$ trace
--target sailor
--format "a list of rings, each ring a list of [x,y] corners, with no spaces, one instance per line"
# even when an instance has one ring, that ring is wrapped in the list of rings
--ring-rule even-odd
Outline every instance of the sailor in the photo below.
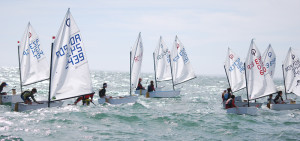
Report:
[[[275,98],[274,101],[275,104],[284,104],[285,102],[283,100],[282,95],[282,91],[278,91],[278,93]]]
[[[272,98],[272,94],[270,94],[268,100],[267,98],[268,104],[267,102],[267,106],[270,110],[270,104],[274,104],[274,102]]]
[[[105,98],[106,97],[106,93],[107,83],[103,83],[103,85],[102,89],[99,90],[99,97],[101,98]]]
[[[222,94],[222,99],[224,103],[225,100],[224,95],[225,95],[227,91],[225,89]]]
[[[150,85],[148,85],[148,92],[150,92],[155,91],[154,84],[153,83],[155,82],[151,81],[150,80]]]
[[[145,89],[142,85],[141,83],[142,79],[143,78],[139,78],[139,80],[136,90],[141,90],[139,89],[145,90]]]
[[[224,96],[224,101],[227,101],[230,97],[231,99],[231,94],[232,96],[231,92],[231,88],[227,88],[227,92]]]
[[[7,83],[6,82],[2,82],[0,86],[0,95],[7,95],[7,93],[6,92],[2,92],[3,90],[3,88],[7,86]]]
[[[34,97],[34,94],[37,93],[37,89],[35,88],[34,87],[31,91],[29,90],[24,91],[21,95],[21,97],[25,104],[30,104],[31,106],[32,102],[31,99],[35,102],[39,104],[43,104],[38,102],[37,102]],[[30,96],[31,98],[32,99],[29,98]]]
[[[93,98],[94,94],[91,94],[83,96],[83,100],[82,98],[83,105],[90,105],[90,102],[94,101],[93,100]]]
[[[226,109],[230,108],[237,107],[235,104],[235,96],[233,95],[231,95],[231,99],[230,97],[226,102],[226,108],[225,106]]]

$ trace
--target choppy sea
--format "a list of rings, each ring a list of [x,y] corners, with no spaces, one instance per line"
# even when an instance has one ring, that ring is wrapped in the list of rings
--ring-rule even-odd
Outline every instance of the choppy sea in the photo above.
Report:
[[[91,71],[91,75],[94,89],[96,93],[95,100],[96,105],[84,106],[79,105],[75,106],[66,104],[74,103],[75,99],[66,100],[63,106],[59,108],[48,108],[24,112],[12,112],[10,106],[4,105],[0,105],[0,140],[23,140],[27,141],[38,140],[51,140],[55,141],[62,140],[132,140],[136,141],[148,140],[220,140],[300,140],[300,110],[276,111],[267,109],[264,104],[258,113],[258,116],[238,115],[227,114],[221,104],[221,92],[228,87],[227,78],[220,76],[198,76],[197,78],[177,86],[176,89],[181,89],[181,94],[179,98],[145,98],[141,95],[135,104],[113,105],[107,104],[99,105],[96,100],[99,98],[98,91],[103,82],[108,82],[107,95],[116,96],[123,96],[129,94],[129,72],[113,72]],[[0,67],[0,81],[6,81],[9,85],[7,89],[16,86],[18,92],[20,92],[19,81],[19,73],[17,68],[7,67]],[[48,95],[48,81],[44,81],[24,88],[25,89],[38,88],[38,93],[35,97],[39,100],[46,100]],[[153,74],[142,74],[144,86],[154,79]],[[165,89],[172,89],[171,85],[171,81],[158,83],[159,86],[165,86]],[[282,79],[274,79],[278,89],[283,90],[283,84]],[[243,90],[234,94],[246,100],[246,92]],[[267,98],[262,98],[257,102],[264,102]],[[288,95],[289,98],[297,98],[295,95]],[[297,102],[300,102],[299,96]]]

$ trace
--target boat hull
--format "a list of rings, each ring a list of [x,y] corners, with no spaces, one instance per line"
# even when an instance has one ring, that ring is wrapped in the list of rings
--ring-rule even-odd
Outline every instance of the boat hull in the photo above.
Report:
[[[235,104],[237,107],[248,107],[248,102],[236,101]],[[250,107],[254,107],[261,108],[261,105],[262,107],[263,103],[254,103],[250,102],[249,105]],[[223,104],[223,108],[227,107],[226,106],[224,101]]]
[[[139,96],[135,96],[131,95],[133,96],[116,97],[108,98],[108,97],[106,98],[102,98],[98,99],[98,103],[101,104],[107,103],[116,105],[117,104],[122,104],[131,103],[135,103],[137,101],[138,97]]]
[[[244,115],[242,114],[249,115],[257,115],[258,108],[254,107],[239,107],[237,108],[231,108],[227,109],[227,114],[233,114]]]
[[[179,97],[180,93],[180,91],[156,91],[152,92],[149,92],[149,97],[154,98],[166,98]],[[146,97],[148,96],[146,95],[145,95]]]
[[[39,101],[43,103],[42,104],[38,104],[34,102],[31,105],[23,103],[24,102],[20,103],[12,103],[12,110],[14,111],[23,112],[21,111],[35,110],[45,108],[49,107],[48,106],[48,101]],[[63,102],[64,101],[55,101],[50,103],[50,107],[58,107],[62,106]]]
[[[148,90],[144,90],[140,89],[142,90],[137,90],[136,89],[135,94],[140,95],[146,95],[147,91]]]
[[[275,110],[289,110],[300,109],[300,104],[270,104],[270,109]]]
[[[23,100],[21,98],[20,94],[16,94],[18,95],[0,95],[0,104],[8,105],[12,105],[10,104],[18,102],[23,102]]]

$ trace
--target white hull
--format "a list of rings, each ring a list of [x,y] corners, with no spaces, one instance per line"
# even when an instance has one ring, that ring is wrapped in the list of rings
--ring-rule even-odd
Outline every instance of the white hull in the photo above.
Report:
[[[227,114],[233,114],[244,115],[242,114],[249,115],[257,115],[258,108],[254,107],[239,107],[237,108],[231,108],[227,109]]]
[[[131,96],[117,97],[108,98],[110,97],[104,98],[102,98],[98,99],[98,103],[101,104],[107,103],[114,104],[122,104],[131,103],[135,103],[137,101],[138,97],[139,96],[134,96],[135,95]]]
[[[23,103],[12,103],[12,110],[14,111],[18,111],[20,112],[30,110],[35,110],[43,108],[47,108],[48,106],[48,101],[38,101],[43,103],[42,104],[38,104],[34,102],[31,105]],[[50,107],[58,107],[62,106],[63,102],[64,101],[54,101],[56,102],[51,102],[50,105]]]
[[[235,105],[238,107],[248,107],[248,102],[235,101]],[[263,103],[253,103],[251,102],[249,103],[250,107],[254,107],[261,108],[261,107]],[[223,104],[223,108],[227,107],[226,106],[224,101]]]
[[[146,95],[147,91],[148,90],[144,90],[140,89],[142,90],[137,90],[136,89],[135,94],[140,95]]]
[[[149,92],[149,97],[154,98],[166,98],[179,97],[180,93],[180,91],[156,91],[152,92]]]
[[[1,96],[0,99],[0,104],[9,104],[19,102],[23,102],[23,100],[21,98],[20,94],[16,94],[18,95],[0,95]]]
[[[300,109],[300,104],[271,104],[270,107],[270,109],[275,110],[289,110]]]

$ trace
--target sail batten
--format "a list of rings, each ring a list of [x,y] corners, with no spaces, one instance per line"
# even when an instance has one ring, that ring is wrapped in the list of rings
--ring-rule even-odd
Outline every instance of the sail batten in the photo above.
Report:
[[[249,99],[255,99],[269,95],[273,93],[276,93],[276,89],[273,81],[270,75],[266,73],[266,69],[260,53],[253,40],[254,39],[252,39],[247,56],[245,63],[246,68],[246,72],[247,90],[249,95]]]
[[[225,71],[227,75],[229,84],[232,90],[232,92],[235,92],[242,89],[246,87],[245,72],[244,63],[242,62],[240,57],[229,48],[228,49],[228,50],[225,63]]]
[[[30,23],[28,23],[28,24],[19,47],[19,53],[20,59],[19,57],[21,76],[21,84],[24,86],[43,81],[49,79],[49,64],[43,51],[40,44],[40,40],[37,34],[34,30]]]
[[[186,50],[183,45],[180,41],[176,35],[175,39],[171,53],[171,61],[173,73],[174,85],[176,85],[187,81],[195,78],[196,76],[192,68],[190,61],[186,52]]]
[[[93,93],[92,83],[91,79],[90,74],[86,52],[85,53],[85,48],[81,34],[79,29],[75,22],[75,21],[69,10],[68,10],[63,21],[55,39],[52,50],[52,57],[53,55],[52,62],[51,78],[50,95],[53,100],[58,100],[71,98],[85,94]]]

